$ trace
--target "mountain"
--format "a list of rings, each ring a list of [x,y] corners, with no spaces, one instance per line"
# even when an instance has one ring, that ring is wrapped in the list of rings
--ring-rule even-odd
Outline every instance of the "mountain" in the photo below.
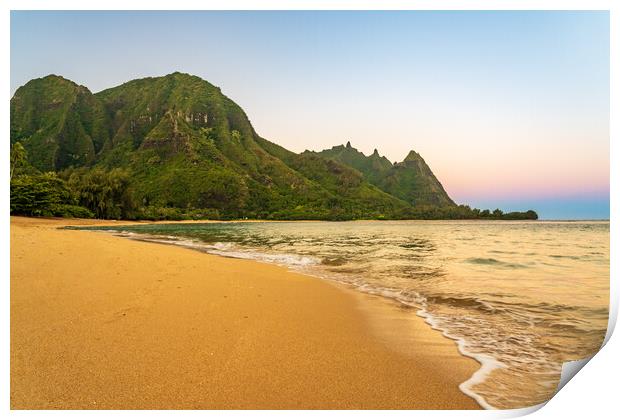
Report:
[[[139,79],[93,94],[85,87],[55,75],[32,80],[17,90],[10,103],[11,123],[11,169],[23,165],[11,179],[11,213],[32,215],[57,214],[94,214],[99,217],[170,218],[221,218],[324,219],[335,220],[369,218],[475,218],[484,213],[466,206],[456,206],[422,158],[412,151],[403,162],[393,164],[376,151],[368,158],[348,144],[320,152],[295,153],[258,136],[244,111],[217,87],[198,77],[177,72],[164,76]]]
[[[333,148],[319,152],[320,156],[335,160],[356,169],[362,173],[368,181],[375,185],[379,185],[381,180],[392,167],[392,163],[387,158],[380,156],[376,148],[372,155],[367,157],[361,152],[351,146],[350,142],[347,142],[346,146],[342,145],[334,146]]]
[[[376,148],[371,156],[366,156],[353,147],[349,141],[346,146],[340,145],[318,153],[319,155],[347,165],[360,171],[369,182],[384,191],[409,203],[414,206],[425,205],[444,207],[457,205],[448,195],[439,181],[421,156],[412,149],[403,162],[393,164],[386,158],[379,155]]]
[[[257,135],[243,110],[213,85],[197,77],[180,73],[174,73],[167,76],[134,80],[93,95],[88,89],[55,75],[32,81],[18,89],[11,101],[11,143],[21,142],[26,150],[31,164],[41,171],[53,170],[60,171],[69,167],[125,168],[129,170],[137,202],[146,206],[215,209],[230,216],[316,218],[391,217],[407,208],[407,203],[388,194],[366,181],[362,175],[347,166],[311,153],[295,154],[266,141]]]
[[[40,170],[57,170],[72,166],[91,165],[107,139],[107,123],[102,105],[87,88],[59,76],[52,75],[39,79],[35,79],[17,90],[10,102],[10,134],[11,144],[20,141],[28,152],[31,163]]]

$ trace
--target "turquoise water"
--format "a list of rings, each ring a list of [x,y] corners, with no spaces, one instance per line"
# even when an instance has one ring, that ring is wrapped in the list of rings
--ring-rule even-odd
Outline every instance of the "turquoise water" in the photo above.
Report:
[[[367,221],[363,222],[267,222],[140,225],[98,229],[135,239],[172,244],[228,257],[252,259],[286,266],[293,270],[349,285],[361,292],[382,295],[408,306],[430,324],[458,342],[461,353],[481,361],[483,368],[472,379],[461,385],[461,389],[488,408],[515,408],[533,405],[548,399],[557,388],[562,362],[583,358],[595,352],[601,345],[607,326],[609,294],[609,222],[546,222],[446,221]]]

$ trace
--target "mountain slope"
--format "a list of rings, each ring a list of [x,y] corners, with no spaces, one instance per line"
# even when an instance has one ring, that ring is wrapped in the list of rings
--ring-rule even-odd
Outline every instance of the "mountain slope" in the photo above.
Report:
[[[107,123],[102,106],[89,90],[59,76],[51,75],[46,77],[32,80],[17,90],[11,101],[10,107],[11,125],[10,143],[20,141],[26,149],[32,165],[41,170],[56,170],[68,167],[93,164],[96,154],[108,139]]]
[[[381,215],[402,213],[409,207],[407,203],[386,193],[365,180],[363,174],[351,167],[331,159],[325,159],[318,153],[307,151],[300,154],[293,153],[278,145],[258,137],[259,144],[266,150],[309,179],[319,184],[336,197],[343,198],[350,201],[346,209],[349,213],[358,214],[370,209],[378,210]]]
[[[379,155],[378,151],[375,149],[373,155],[366,156],[361,152],[351,146],[350,142],[347,142],[346,146],[340,145],[336,146],[318,153],[322,156],[335,160],[358,170],[373,184],[377,185],[386,172],[392,167],[392,163],[386,158]]]
[[[380,183],[380,187],[385,191],[414,205],[451,206],[455,205],[422,157],[414,151],[410,151],[404,161],[396,164],[390,169]]]
[[[411,151],[403,162],[392,164],[387,158],[380,156],[376,148],[372,155],[366,156],[348,143],[346,146],[341,145],[319,152],[320,156],[340,162],[358,170],[364,175],[365,179],[385,192],[391,195],[401,199],[414,206],[434,206],[443,207],[456,205],[448,195],[439,181],[423,159],[418,153]]]

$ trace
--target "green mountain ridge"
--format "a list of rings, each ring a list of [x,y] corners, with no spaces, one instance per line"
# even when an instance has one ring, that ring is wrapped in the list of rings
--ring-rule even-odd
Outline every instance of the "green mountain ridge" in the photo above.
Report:
[[[328,151],[295,153],[262,138],[256,133],[244,111],[217,87],[198,77],[177,72],[164,76],[139,79],[93,94],[87,88],[56,75],[32,80],[17,90],[11,101],[11,145],[21,144],[34,171],[55,171],[71,185],[95,172],[126,171],[136,218],[153,209],[164,213],[173,208],[177,215],[195,213],[223,218],[322,219],[397,218],[417,218],[419,205],[441,208],[456,207],[423,159],[413,150],[404,162],[394,165],[376,152],[368,158],[351,147],[337,146]],[[123,217],[131,217],[126,208],[122,213]],[[83,193],[75,202],[84,203]]]
[[[435,176],[422,157],[412,149],[403,162],[393,164],[386,158],[379,155],[377,149],[368,157],[351,146],[349,141],[346,146],[340,145],[318,153],[322,156],[335,160],[354,168],[361,172],[368,181],[382,190],[413,205],[447,206],[456,206],[454,202],[448,195],[439,181]]]
[[[102,105],[87,88],[59,76],[52,75],[39,79],[35,79],[17,90],[11,101],[10,112],[11,144],[20,141],[24,143],[32,162],[41,170],[54,170],[72,166],[88,165],[94,162],[96,153],[100,150],[107,137],[105,115]]]

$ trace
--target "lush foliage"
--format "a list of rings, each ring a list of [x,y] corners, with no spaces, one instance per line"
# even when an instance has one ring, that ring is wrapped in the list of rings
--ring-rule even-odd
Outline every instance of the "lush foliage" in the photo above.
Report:
[[[498,209],[493,211],[474,208],[473,209],[466,205],[438,207],[427,205],[425,206],[416,206],[410,209],[401,216],[406,219],[425,219],[429,220],[450,219],[470,219],[493,220],[537,220],[538,216],[536,212],[532,210],[524,212],[515,212],[505,213]]]
[[[10,208],[11,214],[18,214],[32,216],[52,216],[89,218],[95,216],[92,212],[81,206],[77,205],[73,194],[69,189],[64,181],[52,172],[48,172],[36,175],[23,175],[15,176],[11,181],[11,187]]]
[[[114,169],[108,172],[99,168],[91,170],[70,170],[62,174],[66,177],[68,187],[79,204],[93,212],[97,218],[106,219],[128,219],[133,217],[135,207],[130,187],[130,180],[129,173],[122,169]]]
[[[164,77],[140,79],[94,94],[84,87],[57,76],[35,79],[19,89],[11,100],[11,213],[32,215],[93,215],[100,218],[187,219],[213,218],[301,219],[349,220],[355,219],[452,218],[534,218],[532,213],[504,214],[485,212],[454,204],[422,158],[413,152],[402,162],[394,165],[377,153],[367,157],[347,144],[320,153],[308,152],[297,154],[259,137],[242,109],[221,93],[220,89],[197,77],[178,72]]]
[[[28,153],[30,163],[37,168],[44,171],[58,170],[72,165],[77,166],[90,164],[94,161],[96,152],[100,150],[108,136],[106,117],[102,106],[88,89],[58,76],[49,76],[45,78],[35,79],[17,90],[11,101],[10,113],[11,117],[11,144],[20,141]]]
[[[12,180],[14,174],[19,171],[28,166],[27,154],[23,146],[19,141],[11,145],[10,162],[10,179]]]

